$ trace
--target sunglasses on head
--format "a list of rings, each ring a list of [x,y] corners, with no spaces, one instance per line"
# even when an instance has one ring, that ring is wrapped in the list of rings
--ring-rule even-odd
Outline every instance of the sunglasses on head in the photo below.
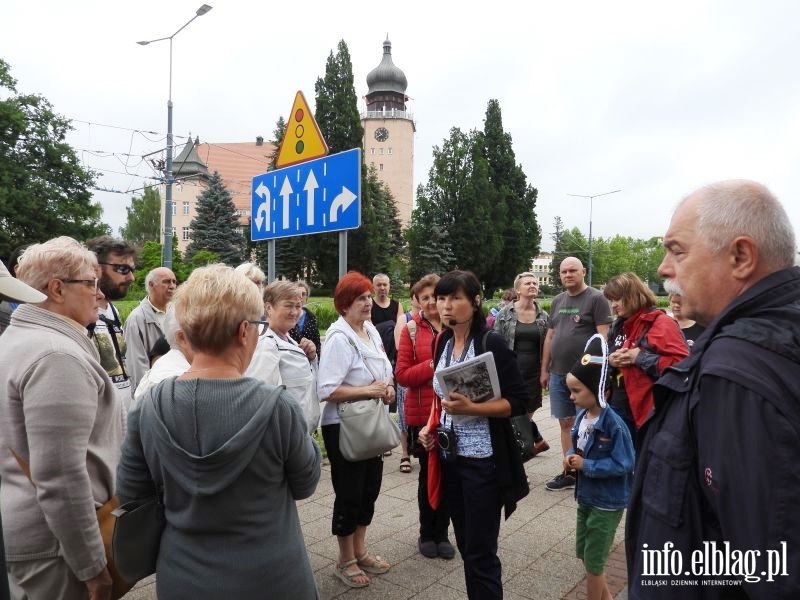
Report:
[[[122,275],[126,275],[133,272],[135,268],[127,264],[121,264],[113,263],[101,262],[98,264],[104,265],[111,266],[113,271],[117,273]]]

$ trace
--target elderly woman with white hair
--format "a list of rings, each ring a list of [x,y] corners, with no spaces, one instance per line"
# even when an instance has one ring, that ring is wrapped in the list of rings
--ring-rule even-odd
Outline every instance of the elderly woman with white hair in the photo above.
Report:
[[[262,291],[266,280],[266,276],[262,269],[255,264],[250,262],[239,264],[235,269],[235,271],[242,274],[258,286]]]
[[[318,365],[316,347],[310,340],[303,338],[299,344],[289,336],[290,330],[296,326],[298,318],[303,309],[301,293],[302,287],[296,283],[284,280],[271,282],[264,290],[263,297],[269,327],[259,341],[247,375],[274,385],[284,385],[296,400],[305,415],[309,433],[313,432],[318,427],[321,410],[316,388],[316,376]]]
[[[175,315],[194,353],[190,368],[181,377],[162,380],[130,413],[122,457],[117,474],[117,493],[121,503],[162,494],[166,525],[162,535],[157,563],[157,593],[159,600],[274,597],[279,598],[318,598],[314,577],[305,547],[295,501],[312,495],[320,478],[321,452],[307,432],[304,415],[288,391],[244,376],[260,335],[267,331],[261,295],[245,276],[221,264],[196,269],[174,295]]]
[[[0,368],[5,382],[0,388],[0,438],[5,451],[0,454],[0,496],[11,597],[72,599],[107,598],[113,583],[106,567],[106,556],[95,511],[112,497],[122,435],[122,407],[92,341],[87,336],[85,327],[97,321],[98,298],[103,297],[97,286],[100,271],[96,256],[72,238],[62,237],[29,247],[20,259],[17,274],[20,280],[46,295],[44,302],[18,307],[0,343]]]
[[[170,349],[154,363],[151,369],[147,371],[138,385],[134,395],[134,404],[138,403],[153,388],[164,379],[181,375],[189,369],[193,354],[191,347],[182,331],[175,315],[174,305],[169,305],[164,322],[164,337]]]

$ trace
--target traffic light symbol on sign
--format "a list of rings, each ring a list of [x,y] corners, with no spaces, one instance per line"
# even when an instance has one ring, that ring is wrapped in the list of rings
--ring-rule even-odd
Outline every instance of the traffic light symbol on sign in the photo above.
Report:
[[[276,160],[276,167],[283,167],[322,157],[328,155],[328,149],[317,124],[302,92],[298,90],[293,104],[290,116]]]

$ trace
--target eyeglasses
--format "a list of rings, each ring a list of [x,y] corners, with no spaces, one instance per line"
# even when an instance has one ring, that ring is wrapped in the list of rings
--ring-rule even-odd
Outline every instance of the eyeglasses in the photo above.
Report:
[[[113,271],[119,274],[123,275],[127,275],[131,273],[135,270],[135,267],[131,267],[129,264],[125,264],[101,262],[98,264],[104,265],[111,266]]]
[[[268,328],[268,321],[264,320],[249,320],[248,323],[254,324],[258,326],[258,332],[259,336],[263,336],[266,332]]]
[[[93,287],[95,295],[97,293],[98,283],[98,278],[95,277],[94,279],[66,279],[61,281],[64,283],[69,283],[67,284],[76,283],[82,283],[88,287]]]

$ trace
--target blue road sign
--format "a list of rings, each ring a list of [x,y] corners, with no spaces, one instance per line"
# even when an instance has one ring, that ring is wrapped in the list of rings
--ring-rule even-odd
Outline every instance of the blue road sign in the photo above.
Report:
[[[279,169],[254,177],[252,183],[251,239],[255,241],[358,228],[361,223],[361,167],[360,148],[347,151]]]

